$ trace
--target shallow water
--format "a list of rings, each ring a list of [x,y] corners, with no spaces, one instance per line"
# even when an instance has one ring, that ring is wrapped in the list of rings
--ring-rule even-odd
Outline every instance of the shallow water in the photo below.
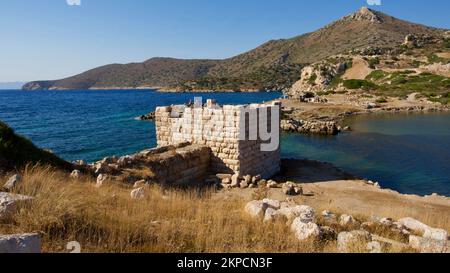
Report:
[[[380,182],[381,186],[399,191],[403,193],[424,194],[437,193],[450,196],[450,114],[433,114],[389,114],[354,117],[348,121],[354,131],[330,137],[323,137],[286,134],[282,137],[283,156],[302,159],[304,158],[329,162],[355,175]]]
[[[156,106],[184,103],[201,95],[204,99],[215,98],[220,104],[241,104],[267,101],[280,97],[281,93],[203,93],[199,94],[185,93],[159,93],[147,90],[103,90],[101,91],[44,91],[40,92],[0,91],[0,119],[8,123],[19,133],[29,138],[40,147],[49,149],[67,160],[81,159],[91,162],[107,156],[131,154],[156,145],[154,122],[135,121],[136,117],[154,110]],[[437,193],[450,196],[450,114],[404,115],[391,115],[361,116],[348,120],[354,131],[330,137],[307,136],[295,134],[284,134],[282,138],[282,155],[286,158],[309,159],[330,162],[346,171],[361,177],[380,182],[382,186],[394,189],[404,193],[424,194]]]

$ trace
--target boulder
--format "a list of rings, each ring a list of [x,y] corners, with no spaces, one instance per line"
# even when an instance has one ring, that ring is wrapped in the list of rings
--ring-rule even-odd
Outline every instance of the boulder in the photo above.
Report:
[[[6,183],[5,183],[3,187],[6,191],[10,191],[21,183],[22,181],[23,180],[21,175],[20,174],[16,174],[12,176],[11,176]]]
[[[425,224],[413,218],[407,217],[408,218],[403,218],[397,221],[398,223],[402,225],[408,229],[418,233],[422,233],[424,237],[437,240],[447,240],[448,238],[448,234],[446,230],[432,228]]]
[[[419,237],[419,236],[410,235],[409,238],[409,245],[413,248],[421,252],[422,253],[450,253],[450,242],[447,240],[435,240],[435,239]]]
[[[245,210],[251,217],[256,218],[263,218],[268,207],[269,207],[268,204],[258,200],[255,200],[250,202],[245,206]]]
[[[32,234],[26,234],[4,235],[0,235],[0,253],[26,254],[33,253],[41,253],[41,239],[39,235],[34,233]]]
[[[362,246],[366,247],[368,243],[372,241],[372,237],[370,233],[366,231],[360,230],[354,230],[356,231],[347,232],[343,232],[339,233],[337,240],[337,246],[338,250],[342,253],[348,253]]]
[[[236,188],[240,186],[240,180],[239,175],[240,177],[239,173],[237,173],[233,175],[231,179],[231,186],[232,188]]]
[[[283,215],[289,220],[291,220],[295,218],[300,218],[304,223],[308,223],[314,221],[315,213],[314,209],[308,206],[307,206],[301,205],[303,206],[298,206],[286,207],[282,208],[277,212]]]
[[[267,182],[266,187],[269,188],[278,188],[278,183],[276,181],[270,180],[268,181]]]
[[[298,218],[295,218],[291,226],[291,230],[295,233],[296,238],[299,240],[316,239],[320,237],[321,233],[321,230],[318,225],[312,222],[305,223],[301,217],[296,217]]]
[[[70,174],[70,178],[75,179],[79,179],[81,175],[81,172],[79,170],[75,170]]]
[[[245,181],[241,181],[240,186],[241,190],[242,189],[248,188],[249,184],[244,180]]]
[[[277,217],[278,213],[277,215],[277,210],[274,209],[270,207],[268,208],[267,208],[265,212],[264,219],[263,221],[266,222],[275,221]]]
[[[277,210],[281,208],[281,202],[277,200],[267,199],[263,199],[262,202],[267,204],[268,206],[269,207],[273,209]]]
[[[29,203],[33,200],[33,197],[23,195],[13,194],[2,192],[0,192],[0,220],[6,219],[7,218],[11,216],[11,214],[15,213],[20,205],[25,205]]]
[[[252,176],[248,175],[244,176],[243,180],[244,180],[243,182],[247,184],[247,185],[252,183]]]
[[[255,175],[257,176],[253,176],[252,179],[252,184],[256,184],[262,179],[261,175]]]
[[[143,187],[139,188],[138,188],[131,191],[131,195],[130,193],[132,199],[143,199],[145,196],[145,191]]]

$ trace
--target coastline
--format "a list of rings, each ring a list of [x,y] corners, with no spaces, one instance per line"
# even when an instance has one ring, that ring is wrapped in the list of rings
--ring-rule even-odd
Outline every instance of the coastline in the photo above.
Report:
[[[374,115],[378,114],[423,113],[450,112],[450,106],[423,100],[402,100],[395,98],[390,98],[386,103],[380,104],[375,103],[375,99],[360,101],[353,101],[344,95],[325,96],[325,102],[321,103],[307,102],[302,102],[292,99],[282,99],[283,107],[283,117],[282,121],[297,122],[312,124],[316,124],[322,127],[326,125],[335,127],[336,131],[331,130],[329,134],[336,134],[343,131],[352,130],[348,126],[347,119],[355,116]],[[310,133],[315,134],[314,130],[303,132],[298,128],[294,128],[299,132],[304,133]],[[284,131],[292,131],[293,128],[289,127]],[[361,97],[357,97],[356,100],[361,99]]]

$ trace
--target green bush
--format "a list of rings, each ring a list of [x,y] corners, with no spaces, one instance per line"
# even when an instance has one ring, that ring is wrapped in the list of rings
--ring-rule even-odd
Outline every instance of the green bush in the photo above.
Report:
[[[343,83],[345,88],[350,89],[376,89],[377,86],[373,83],[369,81],[365,80],[358,80],[352,79],[350,80],[345,80]]]
[[[383,103],[387,103],[388,102],[386,98],[382,97],[384,98],[378,98],[376,101],[376,103],[381,103],[379,104]]]
[[[372,71],[366,78],[366,80],[374,80],[376,81],[386,77],[387,75],[388,74],[381,70],[374,70],[376,71]]]

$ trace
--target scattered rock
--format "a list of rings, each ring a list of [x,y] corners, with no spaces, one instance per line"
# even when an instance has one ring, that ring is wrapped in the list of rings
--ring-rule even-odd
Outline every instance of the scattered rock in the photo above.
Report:
[[[244,180],[245,181],[241,181],[240,186],[241,190],[242,189],[248,188],[249,184]]]
[[[353,248],[357,248],[361,246],[367,246],[368,243],[372,241],[372,237],[369,232],[361,230],[354,230],[356,231],[347,232],[343,232],[339,233],[337,241],[337,246],[338,250],[342,253],[348,253],[355,249]]]
[[[262,179],[261,176],[262,175],[255,175],[257,176],[253,176],[252,179],[252,184],[256,184]]]
[[[390,218],[383,218],[379,220],[379,223],[387,227],[389,227],[393,226],[393,220]]]
[[[437,240],[429,238],[423,238],[418,236],[410,235],[409,238],[409,245],[413,248],[421,252],[422,253],[450,253],[450,242],[447,240]]]
[[[81,172],[79,170],[75,170],[70,174],[70,178],[75,179],[79,179],[81,175]]]
[[[298,217],[299,218],[305,223],[308,223],[314,221],[315,216],[315,212],[313,208],[307,206],[301,205],[303,206],[298,206],[286,207],[282,208],[277,212],[283,215],[289,220],[291,220]]]
[[[298,218],[295,218],[291,226],[291,230],[295,233],[296,238],[299,240],[316,239],[320,237],[321,233],[321,230],[318,225],[312,222],[305,223],[301,217],[296,217]]]
[[[245,207],[245,211],[252,217],[257,218],[257,217],[262,218],[265,216],[265,213],[268,207],[269,207],[267,203],[265,203],[262,201],[255,200],[248,203],[247,204]]]
[[[267,181],[266,187],[269,188],[278,188],[278,183],[272,180],[268,180],[270,181]]]
[[[302,187],[301,187],[296,184],[292,182],[288,182],[284,184],[283,184],[282,188],[284,193],[287,195],[293,196],[296,195],[301,195],[303,194],[303,190]]]
[[[232,188],[236,188],[240,186],[240,182],[239,175],[240,177],[239,173],[237,173],[233,175],[231,179],[231,186]]]
[[[16,212],[20,204],[21,205],[25,205],[29,203],[33,200],[33,197],[22,195],[6,193],[7,192],[0,192],[0,220],[6,219]]]
[[[0,235],[0,253],[7,254],[5,253],[22,254],[37,253],[41,253],[41,239],[39,235],[34,233],[32,234],[26,234],[4,235]]]
[[[97,178],[96,187],[100,187],[103,186],[103,185],[107,180],[108,179],[108,175],[104,174],[99,174]]]
[[[145,191],[143,187],[135,189],[132,191],[131,192],[131,198],[134,199],[143,199],[145,196]]]
[[[10,191],[21,183],[22,181],[23,180],[21,175],[20,174],[16,174],[12,176],[11,176],[6,183],[5,183],[3,187],[6,191]]]

